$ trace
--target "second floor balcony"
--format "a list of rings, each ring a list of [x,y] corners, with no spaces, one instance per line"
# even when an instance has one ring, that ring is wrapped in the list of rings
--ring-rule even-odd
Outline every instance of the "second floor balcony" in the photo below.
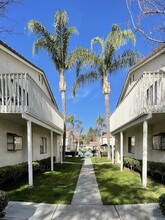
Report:
[[[19,114],[25,113],[34,117],[51,126],[56,127],[59,129],[63,130],[63,125],[64,127],[62,114],[60,113],[55,105],[48,97],[44,92],[37,84],[28,73],[12,73],[8,74],[4,73],[6,74],[0,74],[0,113],[21,113]]]
[[[162,68],[160,71],[154,72],[145,72],[135,83],[128,93],[117,107],[111,116],[110,121],[111,132],[113,132],[118,129],[132,121],[146,114],[151,113],[165,113],[165,72]]]

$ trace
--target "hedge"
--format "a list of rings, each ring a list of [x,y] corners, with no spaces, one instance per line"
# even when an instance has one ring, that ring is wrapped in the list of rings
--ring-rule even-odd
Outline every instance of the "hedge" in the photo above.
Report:
[[[3,167],[0,167],[0,188],[3,189],[5,188],[5,186],[9,185],[13,182],[16,183],[22,178],[26,176],[27,176],[28,170],[28,164],[26,161],[25,163],[21,163],[16,165],[12,165]],[[50,170],[51,165],[51,161],[50,156],[49,158],[43,159],[39,161],[36,161],[32,163],[33,167],[33,172],[41,171]]]
[[[5,192],[0,190],[0,218],[3,217],[4,217],[5,213],[4,214],[4,210],[8,203],[7,197]]]
[[[154,178],[155,178],[163,182],[165,182],[165,163],[159,162],[147,161],[147,170],[148,174]],[[123,161],[123,165],[126,167],[130,168],[132,170],[140,172],[142,171],[142,160],[135,159],[130,157],[124,156]]]

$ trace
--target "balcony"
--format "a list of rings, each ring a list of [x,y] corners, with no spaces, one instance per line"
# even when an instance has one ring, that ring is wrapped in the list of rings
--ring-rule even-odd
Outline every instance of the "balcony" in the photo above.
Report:
[[[113,132],[118,129],[132,121],[146,114],[151,113],[165,113],[165,72],[162,68],[162,70],[153,73],[149,72],[143,73],[143,75],[135,83],[126,96],[118,106],[115,110],[113,114],[111,115],[110,122],[111,132]]]
[[[30,76],[29,74],[25,73],[11,73],[9,74],[0,74],[0,113],[18,113],[22,114],[25,113],[49,125],[57,128],[63,130],[63,119],[61,114],[56,107],[43,91],[37,84]]]

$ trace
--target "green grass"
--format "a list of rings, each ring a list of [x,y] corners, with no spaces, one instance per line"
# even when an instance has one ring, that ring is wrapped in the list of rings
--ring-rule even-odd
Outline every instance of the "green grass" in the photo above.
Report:
[[[83,163],[84,162],[84,158],[80,157],[65,157],[64,162],[70,162]]]
[[[80,172],[81,166],[81,164],[61,164],[56,164],[55,167],[55,171],[42,173],[34,174],[34,187],[30,188],[29,188],[27,183],[20,186],[7,192],[7,193],[9,200],[14,201],[23,201],[40,203],[42,202],[56,204],[70,204],[72,199],[78,178]]]
[[[94,163],[100,163],[107,162],[111,162],[111,160],[107,160],[107,157],[103,157],[101,158],[97,157],[92,157],[91,159],[93,164]]]
[[[128,170],[124,170],[122,173],[119,169],[119,166],[117,165],[106,164],[100,165],[95,164],[94,167],[97,180],[101,195],[103,203],[104,204],[110,204],[108,205],[115,204],[128,204],[147,203],[158,202],[158,199],[161,194],[165,192],[165,185],[155,182],[149,178],[148,179],[148,185],[146,189],[142,188],[141,185],[141,179],[139,174],[132,172]]]

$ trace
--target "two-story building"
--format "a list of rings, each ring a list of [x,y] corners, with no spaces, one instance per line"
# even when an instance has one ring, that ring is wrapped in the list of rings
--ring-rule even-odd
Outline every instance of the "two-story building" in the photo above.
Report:
[[[110,118],[110,126],[112,135],[114,135],[116,140],[115,147],[115,161],[121,163],[121,171],[123,168],[123,155],[129,156],[136,159],[142,159],[142,184],[145,188],[147,184],[147,161],[165,162],[165,44],[163,44],[150,54],[132,67],[129,71],[119,98],[117,106]]]
[[[56,162],[60,162],[61,158],[61,137],[63,134],[63,130],[64,124],[63,117],[59,110],[45,75],[44,71],[33,64],[17,52],[0,40],[0,167],[8,165],[12,165],[28,161],[29,181],[29,185],[33,186],[33,180],[32,161],[43,159],[51,156],[51,170],[53,170],[53,158],[56,157]]]

